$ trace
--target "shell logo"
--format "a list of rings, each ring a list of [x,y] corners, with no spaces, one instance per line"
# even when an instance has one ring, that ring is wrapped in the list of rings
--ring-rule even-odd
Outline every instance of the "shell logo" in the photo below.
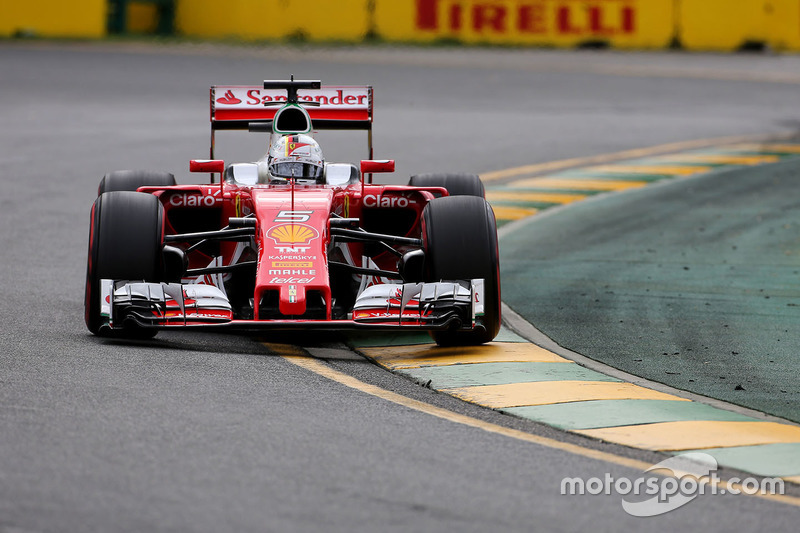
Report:
[[[316,229],[302,224],[281,224],[270,229],[267,236],[274,240],[277,244],[305,244],[318,237],[319,235]]]

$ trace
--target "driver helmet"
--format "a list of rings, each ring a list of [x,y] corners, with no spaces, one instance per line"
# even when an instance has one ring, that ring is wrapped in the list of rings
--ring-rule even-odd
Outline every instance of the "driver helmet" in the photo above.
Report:
[[[273,180],[281,181],[293,178],[297,181],[312,181],[318,183],[323,180],[324,158],[320,146],[310,135],[302,134],[294,134],[280,137],[271,145],[268,156],[268,171]]]

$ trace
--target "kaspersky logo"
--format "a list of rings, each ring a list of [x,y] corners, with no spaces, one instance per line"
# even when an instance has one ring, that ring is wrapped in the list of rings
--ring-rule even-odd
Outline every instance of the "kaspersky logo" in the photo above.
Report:
[[[280,224],[271,228],[266,235],[275,242],[277,250],[282,253],[296,254],[305,252],[310,249],[309,243],[313,240],[319,237],[318,231],[312,227],[302,224],[291,223],[287,224]]]

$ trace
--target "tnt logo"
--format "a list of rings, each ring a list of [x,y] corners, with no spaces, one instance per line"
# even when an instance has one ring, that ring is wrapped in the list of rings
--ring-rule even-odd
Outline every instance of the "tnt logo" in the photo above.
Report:
[[[592,37],[597,38],[633,34],[636,28],[636,6],[633,0],[520,0],[516,1],[480,0],[416,0],[416,25],[418,29],[447,33],[456,33],[467,31],[483,34],[551,35]]]

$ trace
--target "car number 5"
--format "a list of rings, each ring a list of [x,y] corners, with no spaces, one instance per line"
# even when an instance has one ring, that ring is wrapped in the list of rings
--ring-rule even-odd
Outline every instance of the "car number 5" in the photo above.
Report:
[[[278,214],[274,220],[274,222],[307,222],[310,218],[313,211],[301,211],[281,210]]]

